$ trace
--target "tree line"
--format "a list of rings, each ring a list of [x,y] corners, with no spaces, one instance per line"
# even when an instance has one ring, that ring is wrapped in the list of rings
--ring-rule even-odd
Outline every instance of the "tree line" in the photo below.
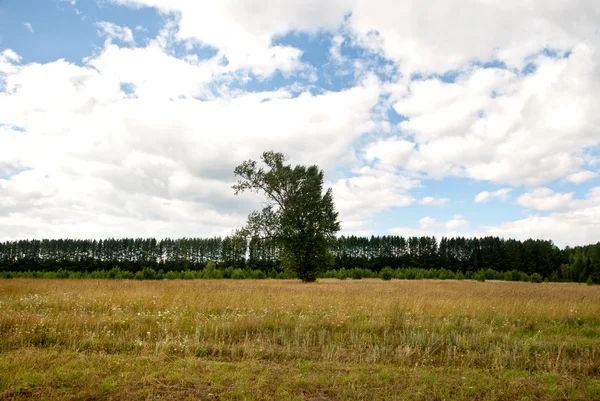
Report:
[[[332,241],[321,267],[321,276],[332,276],[332,271],[360,271],[378,274],[385,268],[430,270],[441,269],[454,274],[459,273],[468,275],[485,270],[500,272],[520,272],[530,276],[536,274],[551,281],[600,282],[600,244],[559,249],[552,241],[530,239],[525,241],[495,237],[471,238],[458,237],[454,238],[383,236],[362,237],[341,235]],[[118,266],[121,271],[136,273],[146,268],[165,272],[201,271],[212,261],[217,270],[235,269],[243,271],[261,271],[268,277],[288,277],[281,247],[277,242],[254,237],[250,239],[235,235],[226,237],[165,239],[141,238],[106,239],[101,240],[55,239],[8,241],[0,243],[0,272],[56,272],[60,270],[74,272],[108,271]]]

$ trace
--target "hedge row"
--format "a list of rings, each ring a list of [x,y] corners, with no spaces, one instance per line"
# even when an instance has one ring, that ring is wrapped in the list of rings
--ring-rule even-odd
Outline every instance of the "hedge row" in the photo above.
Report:
[[[221,270],[216,269],[209,264],[205,269],[197,271],[188,270],[180,272],[172,271],[165,272],[161,270],[157,271],[151,268],[145,268],[135,273],[123,270],[118,267],[108,270],[100,270],[89,272],[74,272],[61,269],[54,272],[32,271],[28,272],[0,272],[0,278],[36,278],[59,279],[65,278],[76,279],[134,279],[138,280],[191,279],[291,279],[297,278],[291,273],[272,270],[266,273],[261,270],[247,270],[231,267]],[[514,270],[506,272],[501,272],[491,269],[480,270],[476,272],[455,272],[445,269],[433,269],[405,268],[393,269],[387,266],[378,273],[367,269],[356,268],[350,269],[329,270],[322,273],[319,278],[336,278],[341,280],[350,279],[377,278],[385,280],[397,279],[418,280],[423,279],[456,280],[470,279],[479,281],[492,280],[534,282],[538,283],[544,281],[560,281],[544,279],[537,272],[530,275]],[[587,284],[592,284],[590,279]]]

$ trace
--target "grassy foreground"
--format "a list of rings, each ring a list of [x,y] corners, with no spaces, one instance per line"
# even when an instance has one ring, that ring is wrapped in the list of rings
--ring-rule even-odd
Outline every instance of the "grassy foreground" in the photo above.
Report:
[[[325,279],[313,284],[279,280],[252,280],[132,281],[15,279],[0,281],[0,399],[115,399],[249,399],[346,400],[411,399],[434,400],[600,399],[600,286],[569,284],[539,284],[506,282],[366,280],[344,281]]]

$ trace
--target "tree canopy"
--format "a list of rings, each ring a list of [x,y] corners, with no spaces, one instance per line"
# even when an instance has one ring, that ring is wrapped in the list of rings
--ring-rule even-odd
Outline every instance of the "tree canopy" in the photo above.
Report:
[[[314,165],[308,167],[300,165],[294,166],[284,164],[286,159],[282,153],[271,151],[262,153],[261,160],[266,167],[259,166],[257,161],[247,160],[235,168],[234,172],[240,179],[233,187],[236,195],[245,191],[261,193],[266,196],[266,205],[262,210],[253,212],[249,215],[247,224],[242,231],[255,239],[273,241],[281,246],[283,263],[292,270],[304,281],[316,281],[318,270],[324,268],[329,259],[328,251],[332,242],[340,228],[338,214],[335,209],[332,192],[330,188],[323,193],[323,171]]]

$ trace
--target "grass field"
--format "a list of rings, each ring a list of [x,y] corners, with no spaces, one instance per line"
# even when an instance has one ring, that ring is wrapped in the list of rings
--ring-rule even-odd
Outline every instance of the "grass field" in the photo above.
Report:
[[[464,281],[440,281],[322,280],[313,284],[279,280],[238,281],[228,280],[157,281],[0,279],[0,399],[115,399],[241,399],[354,400],[414,399],[435,400],[600,399],[600,286]]]

